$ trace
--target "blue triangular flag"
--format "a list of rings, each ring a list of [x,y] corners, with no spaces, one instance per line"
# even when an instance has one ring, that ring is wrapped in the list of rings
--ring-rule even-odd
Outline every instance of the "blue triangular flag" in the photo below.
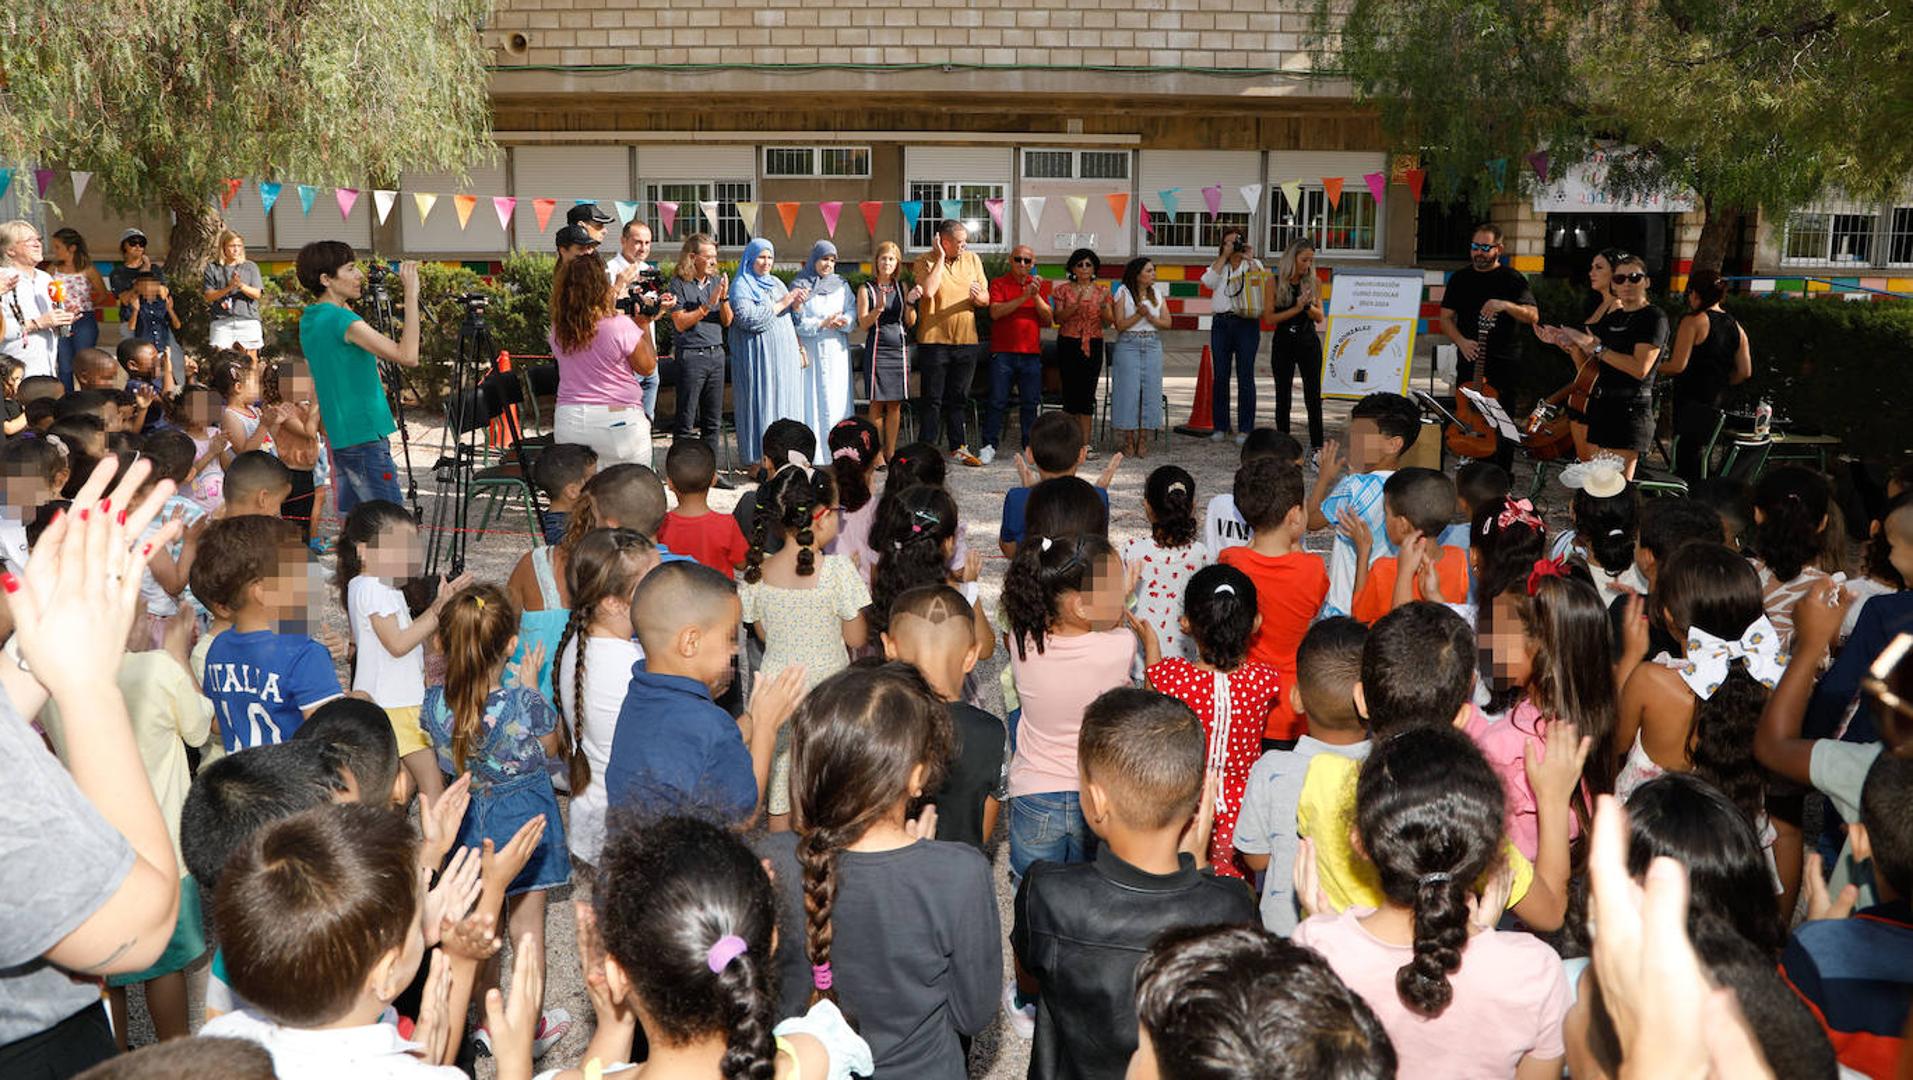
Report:
[[[962,218],[962,199],[945,198],[939,201],[942,217],[947,220]]]
[[[1169,217],[1174,217],[1178,211],[1180,187],[1159,190],[1157,194],[1165,212]]]
[[[262,181],[257,184],[261,201],[262,213],[269,216],[275,204],[281,193],[283,185],[279,182]]]
[[[924,203],[920,200],[908,200],[900,203],[900,209],[904,219],[907,231],[913,231],[920,217]],[[5,191],[1,187],[0,192]]]
[[[1492,176],[1495,190],[1500,191],[1504,189],[1506,180],[1507,160],[1503,158],[1497,158],[1488,161],[1485,165]]]
[[[309,215],[315,200],[318,189],[314,186],[301,184],[296,187],[303,214]]]
[[[5,196],[11,184],[14,172],[13,168],[0,168],[0,199]]]

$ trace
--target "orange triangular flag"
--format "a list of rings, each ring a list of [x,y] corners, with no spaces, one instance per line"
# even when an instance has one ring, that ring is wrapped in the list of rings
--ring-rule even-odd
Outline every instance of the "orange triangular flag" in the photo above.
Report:
[[[1343,190],[1344,177],[1325,177],[1320,179],[1332,209],[1339,207],[1339,199]]]
[[[541,233],[546,230],[551,217],[557,204],[557,200],[553,198],[533,198],[533,204],[536,220]]]
[[[787,238],[794,235],[794,227],[801,203],[795,202],[779,202],[775,204],[787,234]]]
[[[1114,219],[1119,224],[1124,224],[1128,199],[1128,193],[1109,193],[1105,197]]]
[[[477,196],[468,194],[454,194],[455,207],[461,230],[465,230],[477,201]]]
[[[223,183],[223,191],[221,197],[222,209],[229,209],[243,183],[242,178],[226,178]]]

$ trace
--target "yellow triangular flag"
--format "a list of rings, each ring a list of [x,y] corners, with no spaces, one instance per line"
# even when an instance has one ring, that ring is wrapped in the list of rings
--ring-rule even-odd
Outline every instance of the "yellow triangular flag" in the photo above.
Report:
[[[477,201],[477,196],[468,194],[454,194],[454,203],[461,230],[465,230]]]
[[[735,204],[748,235],[753,237],[757,236],[757,224],[760,207],[760,203],[753,201],[740,201]]]
[[[414,198],[421,225],[425,222],[438,197],[436,194],[424,193],[415,193]]]
[[[1086,196],[1065,196],[1064,200],[1076,228],[1080,229],[1088,201]]]
[[[1279,184],[1286,201],[1287,213],[1298,216],[1301,212],[1301,196],[1302,184],[1300,180],[1291,180]]]

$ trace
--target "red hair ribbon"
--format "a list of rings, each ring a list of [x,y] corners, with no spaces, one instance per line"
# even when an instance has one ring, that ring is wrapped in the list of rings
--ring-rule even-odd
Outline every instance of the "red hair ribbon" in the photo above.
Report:
[[[1515,524],[1522,524],[1540,530],[1544,528],[1542,520],[1535,512],[1529,499],[1507,499],[1496,520],[1497,529],[1505,529]]]
[[[1537,592],[1541,582],[1547,578],[1553,577],[1568,578],[1570,574],[1569,564],[1565,558],[1537,560],[1532,567],[1526,583],[1526,590],[1529,596],[1534,596]]]

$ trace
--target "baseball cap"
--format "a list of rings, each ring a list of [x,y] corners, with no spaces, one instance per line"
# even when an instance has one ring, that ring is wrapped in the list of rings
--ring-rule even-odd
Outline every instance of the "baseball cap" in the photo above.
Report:
[[[119,244],[123,246],[130,240],[137,239],[144,244],[148,239],[144,232],[137,228],[129,228],[123,231],[119,239]]]
[[[567,214],[567,222],[571,224],[581,224],[588,221],[600,225],[606,225],[616,219],[612,216],[606,213],[595,203],[580,203],[572,207]]]
[[[583,226],[575,223],[563,227],[556,233],[556,243],[557,247],[576,246],[597,247],[601,242],[593,238]]]

